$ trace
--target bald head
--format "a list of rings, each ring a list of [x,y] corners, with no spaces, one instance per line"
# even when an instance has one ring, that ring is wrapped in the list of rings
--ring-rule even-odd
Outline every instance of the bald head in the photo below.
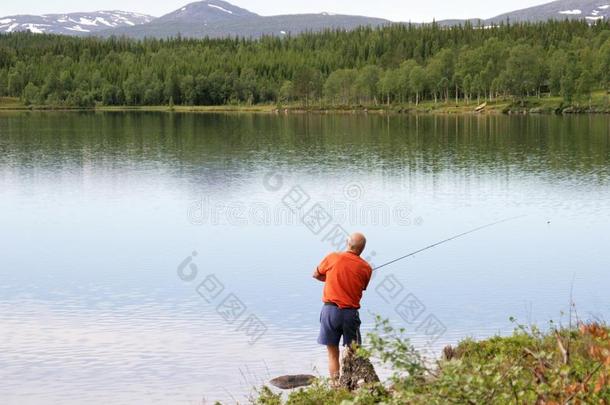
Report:
[[[365,248],[366,244],[366,240],[365,236],[361,233],[356,232],[350,235],[347,240],[347,250],[359,255],[362,253]]]

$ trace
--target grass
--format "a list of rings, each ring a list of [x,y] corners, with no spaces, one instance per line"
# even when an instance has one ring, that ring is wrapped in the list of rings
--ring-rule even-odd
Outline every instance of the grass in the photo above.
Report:
[[[432,100],[426,100],[416,105],[415,103],[371,106],[347,106],[311,107],[312,111],[318,109],[322,110],[327,109],[341,111],[351,111],[366,110],[370,113],[381,112],[392,112],[452,114],[473,114],[478,106],[486,101],[482,98],[479,100],[475,99],[468,102],[460,99],[456,104],[455,99],[451,99],[447,102],[440,100],[436,103]],[[523,108],[519,102],[515,102],[512,98],[499,98],[486,102],[484,113],[506,113],[510,112],[546,113],[555,113],[568,106],[561,96],[553,96],[545,95],[541,97],[532,96],[525,99]],[[581,112],[588,112],[589,106],[598,112],[610,113],[610,95],[604,90],[597,90],[591,94],[591,102],[587,99],[576,99],[571,104],[573,110]]]
[[[27,108],[19,98],[5,97],[0,97],[0,110],[20,110],[25,109]]]
[[[55,111],[59,110],[64,111],[114,111],[118,112],[127,111],[175,112],[246,112],[271,113],[277,109],[276,105],[263,104],[246,106],[248,105],[202,106],[189,106],[179,105],[171,107],[166,105],[150,106],[98,106],[91,108],[84,108],[65,106],[54,106],[42,105],[26,106],[19,98],[5,97],[0,97],[0,110],[13,111],[33,110],[48,111]]]
[[[258,105],[234,105],[212,106],[189,106],[179,105],[171,107],[167,106],[103,106],[95,107],[95,111],[154,111],[177,112],[243,112],[270,113],[276,110],[276,105],[260,104]]]

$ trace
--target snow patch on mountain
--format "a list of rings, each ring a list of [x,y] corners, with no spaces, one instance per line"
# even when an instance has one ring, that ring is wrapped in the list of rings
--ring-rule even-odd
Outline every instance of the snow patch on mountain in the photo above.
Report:
[[[77,25],[73,27],[66,27],[67,30],[79,32],[90,32],[90,30],[85,29],[78,25]]]
[[[575,9],[571,10],[559,11],[559,14],[572,15],[578,15],[582,14],[582,10],[578,9]]]
[[[107,21],[102,17],[98,17],[97,16],[96,21],[109,27],[113,27],[114,25]]]
[[[43,33],[45,29],[46,28],[41,28],[39,24],[27,23],[29,24],[24,24],[25,28],[31,32],[36,33]]]
[[[214,4],[208,4],[209,7],[214,8],[227,13],[232,14],[233,14],[233,12],[222,7]]]
[[[87,18],[81,17],[79,21],[81,25],[89,25],[93,26],[97,25],[97,24],[96,20],[91,20]]]

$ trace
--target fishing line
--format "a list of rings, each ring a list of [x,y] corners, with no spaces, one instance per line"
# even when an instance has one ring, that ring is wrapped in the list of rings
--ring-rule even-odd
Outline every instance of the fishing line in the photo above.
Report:
[[[374,268],[373,270],[377,270],[402,260],[427,250],[448,242],[467,235],[481,230],[487,228],[506,222],[517,219],[525,217],[525,215],[518,216],[507,218],[484,225],[459,234],[446,239],[436,243],[430,245],[408,254],[400,257],[381,265]]]

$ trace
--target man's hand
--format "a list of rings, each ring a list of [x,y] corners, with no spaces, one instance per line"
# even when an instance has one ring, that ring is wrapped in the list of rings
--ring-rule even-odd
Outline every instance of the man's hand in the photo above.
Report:
[[[320,274],[317,268],[316,269],[313,274],[313,278],[314,278],[322,282],[325,282],[326,280],[326,275],[324,275]]]

